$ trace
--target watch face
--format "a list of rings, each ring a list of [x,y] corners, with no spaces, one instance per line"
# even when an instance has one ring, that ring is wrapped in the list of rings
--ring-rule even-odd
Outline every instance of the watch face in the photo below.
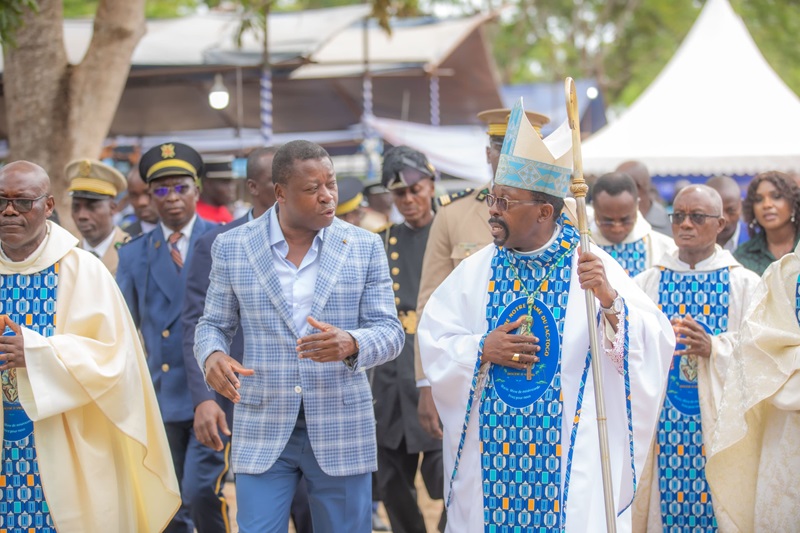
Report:
[[[613,310],[617,313],[621,313],[624,309],[624,304],[622,298],[619,296],[613,301],[612,306]]]

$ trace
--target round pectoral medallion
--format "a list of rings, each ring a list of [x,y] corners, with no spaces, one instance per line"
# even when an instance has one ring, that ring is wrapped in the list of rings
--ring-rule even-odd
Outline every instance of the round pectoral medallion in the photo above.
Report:
[[[540,300],[534,300],[531,316],[530,334],[538,338],[540,350],[537,354],[541,360],[532,366],[529,380],[527,369],[520,370],[500,365],[492,365],[490,374],[494,388],[500,398],[511,407],[524,408],[532,404],[546,392],[558,370],[559,365],[560,341],[556,321],[550,309]],[[522,297],[515,300],[508,305],[498,318],[497,326],[513,322],[528,314],[527,298]],[[512,334],[527,334],[524,326],[511,331]]]
[[[698,390],[698,367],[697,356],[691,355],[673,355],[668,377],[667,396],[672,405],[683,414],[690,416],[695,416],[700,414]],[[699,320],[695,319],[706,331],[711,336],[711,329],[704,323]],[[684,343],[678,343],[675,348],[675,352],[685,349]]]

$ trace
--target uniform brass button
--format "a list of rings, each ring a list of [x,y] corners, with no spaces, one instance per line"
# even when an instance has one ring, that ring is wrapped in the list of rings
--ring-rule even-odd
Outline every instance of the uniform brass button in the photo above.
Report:
[[[395,237],[391,237],[389,240],[389,244],[391,245],[395,245],[397,242],[397,238]]]
[[[398,275],[400,271],[398,267],[393,267],[391,271],[392,275]]]
[[[390,254],[390,258],[393,260],[397,260],[399,258],[399,254],[397,252],[393,252]]]
[[[395,291],[399,290],[400,286],[399,283],[395,283],[393,284],[393,288]]]
[[[396,305],[399,305],[401,301],[399,297],[395,297],[395,301]]]
[[[468,250],[466,253],[465,251],[465,256],[470,256],[470,252]]]
[[[162,331],[162,337],[164,338],[168,338],[170,335],[170,331],[165,329],[165,330]]]
[[[170,368],[169,364],[164,363],[166,364],[162,364],[161,368],[162,372],[167,372],[171,369]]]

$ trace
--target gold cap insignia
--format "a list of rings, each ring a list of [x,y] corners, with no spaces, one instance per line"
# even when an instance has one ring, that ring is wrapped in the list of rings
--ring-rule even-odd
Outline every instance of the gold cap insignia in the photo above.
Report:
[[[162,144],[161,147],[161,153],[162,159],[175,158],[175,148],[174,144]]]
[[[92,164],[89,160],[81,160],[79,168],[79,176],[85,178],[90,177]]]

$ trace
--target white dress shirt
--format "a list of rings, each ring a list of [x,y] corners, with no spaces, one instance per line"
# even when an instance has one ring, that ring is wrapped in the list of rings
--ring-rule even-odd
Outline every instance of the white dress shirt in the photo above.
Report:
[[[177,248],[184,262],[188,254],[193,228],[197,219],[196,213],[185,226],[178,231],[184,235],[176,243]],[[164,236],[167,241],[174,231],[168,228],[160,221],[159,223],[162,229]]]

